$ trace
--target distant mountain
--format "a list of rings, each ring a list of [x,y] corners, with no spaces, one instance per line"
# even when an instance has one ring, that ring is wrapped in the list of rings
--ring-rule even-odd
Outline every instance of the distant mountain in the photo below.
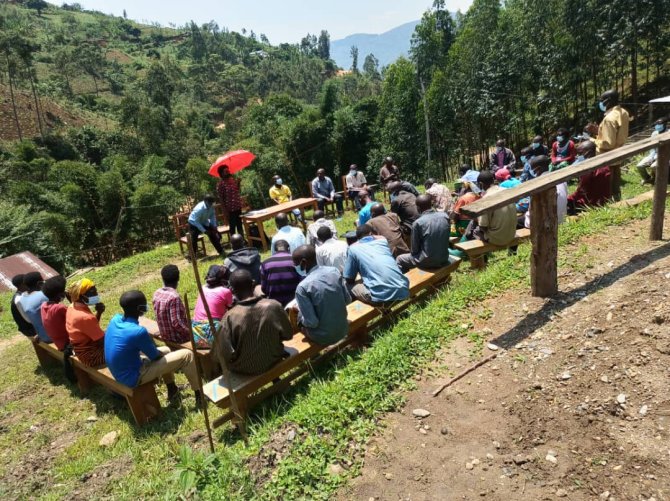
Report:
[[[350,69],[352,62],[350,52],[351,47],[355,45],[359,50],[358,66],[361,70],[366,56],[371,53],[380,61],[380,67],[391,63],[401,56],[408,56],[411,38],[416,26],[420,21],[417,20],[404,24],[382,34],[355,34],[339,40],[331,41],[331,57],[341,68]]]

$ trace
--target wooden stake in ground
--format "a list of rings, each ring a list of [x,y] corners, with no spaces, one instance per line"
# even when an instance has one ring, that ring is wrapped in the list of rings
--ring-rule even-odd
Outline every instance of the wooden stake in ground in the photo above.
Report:
[[[201,406],[204,416],[211,453],[215,452],[208,412],[208,402],[203,390],[201,369],[198,361],[197,347],[193,333],[191,328],[190,337],[191,345],[194,355],[194,362],[195,364],[198,382],[198,387],[201,398]],[[188,295],[184,293],[184,302],[188,325],[190,328],[191,324],[190,308],[188,300]]]
[[[246,444],[248,440],[245,427],[244,418],[240,411],[236,397],[231,384],[232,379],[230,371],[225,360],[221,360],[222,372],[225,386],[228,391],[232,410],[234,416],[233,420],[236,424]],[[215,332],[214,322],[202,287],[195,252],[192,243],[190,232],[187,236],[187,243],[191,262],[193,269],[197,287],[209,322],[211,333]],[[207,397],[203,393],[203,398]]]
[[[650,240],[655,241],[662,240],[668,181],[668,174],[670,159],[670,142],[661,143],[658,150],[656,174],[651,222],[650,233]]]
[[[498,354],[494,353],[488,357],[478,362],[469,368],[465,370],[449,381],[433,391],[432,396],[434,397],[438,395],[445,389],[464,377],[471,372],[492,360],[496,358]]]
[[[531,240],[532,244],[531,263],[531,288],[533,297],[551,297],[558,292],[557,262],[558,248],[558,234],[557,195],[556,188],[552,186],[548,189],[532,196],[530,207]]]

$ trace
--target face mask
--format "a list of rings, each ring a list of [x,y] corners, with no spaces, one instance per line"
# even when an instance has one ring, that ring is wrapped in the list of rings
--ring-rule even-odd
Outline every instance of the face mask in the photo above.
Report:
[[[664,131],[665,128],[663,124],[656,124],[654,127],[656,131],[660,133]]]
[[[556,140],[560,143],[562,143],[565,139],[565,137],[561,135],[557,136]]]
[[[356,176],[357,175],[357,171],[355,170],[350,170],[350,174],[353,176]]]
[[[100,303],[101,301],[101,299],[99,295],[94,296],[88,297],[87,296],[87,301],[86,301],[89,306],[95,305]]]
[[[540,143],[535,142],[531,144],[533,149],[538,149],[540,147]]]
[[[296,265],[298,266],[294,266],[296,273],[302,277],[306,277],[307,276],[307,272],[306,271],[302,269],[301,265]]]
[[[281,186],[283,184],[283,180],[280,178],[275,181],[276,185]]]
[[[144,304],[146,305],[139,305],[138,307],[138,311],[141,315],[147,313],[149,310],[148,304]]]
[[[527,159],[528,158],[524,155],[523,154],[520,158],[521,162],[525,163]]]
[[[582,162],[586,160],[585,156],[583,155],[579,155],[578,157],[577,155],[576,162],[574,163],[581,162]]]
[[[585,139],[590,139],[591,137],[589,133],[585,131],[582,133],[582,137]]]
[[[607,109],[605,104],[601,101],[598,104],[599,108],[602,112],[606,112]]]
[[[504,147],[498,146],[497,148],[496,146],[496,151],[498,152],[502,152],[504,149]]]

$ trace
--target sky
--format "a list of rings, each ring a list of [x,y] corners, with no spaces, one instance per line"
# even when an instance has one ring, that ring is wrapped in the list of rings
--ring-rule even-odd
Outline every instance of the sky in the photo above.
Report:
[[[407,22],[420,19],[424,11],[432,5],[432,0],[221,0],[67,0],[67,4],[77,2],[87,9],[120,16],[125,8],[129,18],[141,22],[157,22],[166,27],[173,23],[180,26],[192,20],[199,24],[213,20],[221,27],[226,27],[233,31],[239,31],[243,28],[254,31],[258,35],[265,33],[272,44],[299,42],[306,33],[318,33],[323,29],[328,30],[333,41],[356,33],[382,33]],[[471,5],[472,0],[446,0],[446,6],[450,11],[465,10]],[[61,1],[52,1],[55,5],[62,5]]]

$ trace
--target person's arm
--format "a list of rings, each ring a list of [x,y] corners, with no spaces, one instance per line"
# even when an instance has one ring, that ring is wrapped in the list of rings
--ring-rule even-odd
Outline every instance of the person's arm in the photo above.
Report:
[[[350,294],[347,286],[344,279],[342,278],[341,277],[340,282],[341,287],[343,294],[345,304],[349,304],[352,302],[352,298]]]
[[[567,157],[563,160],[569,163],[573,163],[575,161],[576,155],[576,149],[573,141],[570,140],[568,146],[568,152]]]
[[[217,223],[216,212],[214,206],[212,205],[209,209],[209,223],[210,227],[217,228],[218,224]]]
[[[204,233],[207,231],[200,222],[200,214],[206,209],[203,207],[196,207],[189,216],[188,221],[191,225],[195,226],[200,232]]]
[[[292,193],[291,189],[287,186],[285,186],[285,189],[287,193],[287,198],[288,196],[289,201],[292,201]]]
[[[360,180],[363,186],[363,188],[367,188],[367,180],[364,174],[362,173],[360,173],[361,178]]]
[[[551,160],[552,164],[557,164],[559,160],[557,154],[557,147],[558,143],[556,142],[554,142],[552,146]]]
[[[313,305],[304,288],[299,286],[296,290],[296,301],[299,309],[299,313],[298,317],[299,323],[308,328],[316,328],[319,324],[319,320]]]
[[[422,246],[422,232],[420,226],[415,223],[412,225],[411,240],[411,254],[414,258],[418,259],[420,257]]]
[[[99,321],[95,316],[91,315],[89,318],[88,314],[86,317],[81,319],[81,331],[85,333],[92,341],[96,341],[103,338],[105,333],[100,326]]]
[[[277,204],[279,204],[278,194],[277,191],[272,188],[271,188],[268,193],[269,193],[269,197]]]
[[[264,265],[261,265],[260,271],[261,283],[261,291],[265,294],[267,295],[267,273],[266,273]]]
[[[312,181],[312,194],[313,198],[320,199],[326,199],[326,197],[318,192],[318,179],[316,179]]]
[[[606,118],[599,127],[598,136],[596,140],[595,140],[598,152],[604,152],[612,150],[616,147],[616,141],[617,131],[614,122]]]
[[[143,326],[136,336],[136,347],[143,353],[151,360],[156,360],[162,357],[163,355],[156,347],[155,343],[151,338],[146,329]]]
[[[346,281],[346,283],[353,286],[359,271],[357,261],[350,251],[347,255],[343,272],[343,277]]]
[[[186,310],[181,298],[176,298],[170,302],[168,308],[170,320],[170,324],[174,331],[186,336],[190,336],[191,332],[191,328],[187,321]]]
[[[335,188],[333,183],[331,179],[329,182],[330,190],[329,189],[330,196],[330,200],[333,200],[335,196]]]
[[[214,341],[212,346],[212,350],[215,354],[216,358],[220,365],[224,366],[224,363],[228,363],[233,360],[234,354],[234,350],[232,346],[232,328],[230,324],[230,318],[228,315],[221,323],[221,328],[214,336]]]
[[[279,325],[278,324],[279,329],[280,339],[287,341],[293,339],[293,326],[292,326],[288,316],[281,305],[280,303],[274,304],[270,313],[276,317],[278,321]]]
[[[514,154],[510,149],[509,151],[509,156],[506,163],[505,167],[509,170],[513,168],[516,162],[516,159]]]

